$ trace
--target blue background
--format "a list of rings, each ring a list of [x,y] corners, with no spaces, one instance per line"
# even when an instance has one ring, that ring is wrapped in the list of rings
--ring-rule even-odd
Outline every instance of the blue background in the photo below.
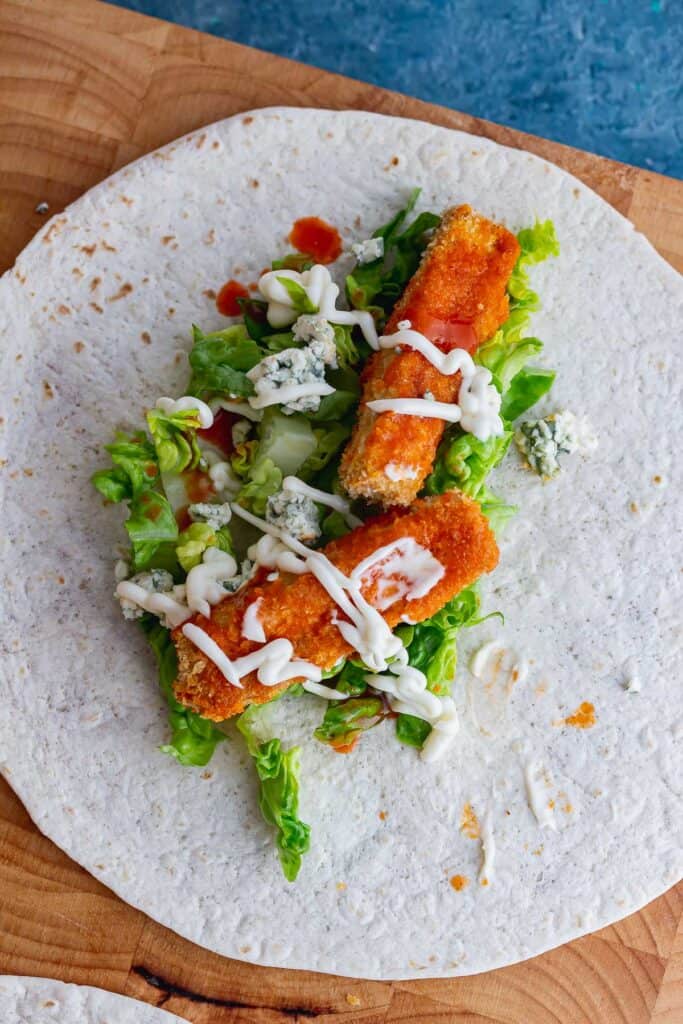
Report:
[[[663,173],[683,177],[683,0],[459,0],[221,0],[119,0],[121,5],[428,100]]]

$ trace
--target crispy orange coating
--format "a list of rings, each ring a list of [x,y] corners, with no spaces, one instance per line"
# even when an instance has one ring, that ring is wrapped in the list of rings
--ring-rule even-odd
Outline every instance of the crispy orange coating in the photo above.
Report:
[[[460,347],[472,352],[484,341],[489,339],[509,315],[506,287],[520,250],[516,237],[505,228],[482,217],[465,205],[448,210],[387,324],[385,334],[396,332],[399,321],[409,320],[412,326],[445,352]],[[366,403],[375,399],[421,397],[429,391],[437,401],[452,403],[457,399],[462,375],[444,376],[417,351],[380,350],[367,362],[363,375],[363,391],[359,417],[341,462],[340,477],[348,493],[386,506],[411,504],[429,473],[446,424],[442,420],[370,411]],[[386,467],[393,464],[392,472],[387,476]]]
[[[444,575],[422,599],[400,598],[381,614],[392,628],[405,616],[415,623],[435,614],[447,601],[497,564],[499,554],[495,539],[477,503],[456,491],[416,501],[411,509],[396,509],[377,517],[343,537],[330,543],[323,552],[347,576],[358,563],[381,547],[403,537],[411,537],[430,552],[445,567]],[[191,620],[213,638],[231,660],[250,653],[261,646],[241,636],[245,611],[255,600],[262,599],[257,613],[268,641],[282,637],[291,640],[295,658],[312,662],[326,670],[354,652],[334,624],[333,615],[342,614],[314,575],[279,573],[277,579],[268,582],[264,569],[243,589],[214,608],[210,620],[196,614]],[[263,703],[299,680],[293,679],[272,688],[261,685],[253,672],[242,679],[243,690],[230,685],[217,667],[183,635],[181,627],[171,634],[177,650],[179,670],[175,686],[176,699],[208,718],[219,721],[240,713],[247,705]],[[362,593],[372,603],[377,583],[369,580]]]

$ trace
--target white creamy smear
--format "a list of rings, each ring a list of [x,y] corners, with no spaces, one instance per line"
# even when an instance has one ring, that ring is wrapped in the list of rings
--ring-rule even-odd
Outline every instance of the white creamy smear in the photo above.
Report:
[[[372,314],[365,311],[336,309],[336,301],[339,295],[339,287],[333,282],[329,271],[325,266],[317,264],[302,273],[287,269],[268,272],[261,277],[258,283],[259,290],[268,303],[267,318],[270,325],[277,328],[290,326],[298,317],[300,311],[295,310],[293,301],[285,287],[279,279],[285,278],[299,285],[305,292],[310,302],[325,320],[333,324],[344,325],[359,325],[365,339],[373,349],[378,349],[378,338]]]
[[[163,619],[169,629],[174,629],[189,618],[192,613],[186,604],[167,593],[159,592],[150,592],[143,587],[129,580],[120,581],[115,590],[115,595],[119,600],[127,601],[148,612]]]
[[[202,401],[192,396],[184,396],[178,399],[174,399],[167,397],[160,397],[155,404],[157,409],[169,415],[180,412],[189,411],[197,411],[201,429],[209,429],[213,424],[214,420],[214,416],[212,411],[208,405]]]
[[[481,883],[490,884],[493,880],[493,876],[496,852],[495,839],[492,822],[492,815],[488,810],[482,823],[481,832],[482,863],[481,865],[479,879]]]
[[[406,480],[411,480],[416,478],[419,470],[415,467],[404,463],[389,462],[385,467],[384,471],[387,478],[395,482]]]
[[[258,681],[265,686],[274,686],[297,677],[318,682],[322,675],[321,669],[307,661],[293,659],[293,646],[289,640],[282,638],[275,639],[249,654],[234,660],[230,659],[207,633],[199,627],[191,623],[186,623],[182,628],[183,635],[208,657],[231,685],[243,688],[241,679],[252,672],[256,671]]]
[[[412,538],[406,537],[397,540],[379,549],[358,564],[351,573],[351,578],[361,580],[366,583],[377,582],[377,591],[373,606],[382,611],[389,607],[399,599],[415,600],[426,596],[445,574],[445,569],[429,550],[420,545]]]
[[[241,634],[244,638],[255,642],[262,643],[266,643],[266,635],[262,624],[258,616],[259,611],[263,598],[260,597],[249,605],[246,610],[243,618]]]
[[[536,762],[530,761],[524,766],[524,776],[526,793],[529,806],[541,827],[557,830],[550,794],[552,783],[549,773],[542,765]]]
[[[368,403],[368,408],[374,411],[441,419],[448,422],[459,423],[463,430],[472,434],[482,441],[503,433],[503,424],[500,415],[501,395],[492,383],[492,375],[488,369],[477,365],[466,350],[457,348],[445,353],[419,332],[412,329],[409,321],[400,321],[397,332],[379,337],[379,347],[386,349],[407,347],[419,352],[441,373],[448,376],[460,373],[462,378],[457,403],[443,403],[427,398],[413,398],[379,399]]]
[[[294,476],[286,476],[283,481],[282,486],[283,490],[301,494],[310,498],[314,501],[327,506],[339,512],[350,527],[354,528],[362,525],[362,521],[351,512],[349,502],[344,498],[312,487]]]

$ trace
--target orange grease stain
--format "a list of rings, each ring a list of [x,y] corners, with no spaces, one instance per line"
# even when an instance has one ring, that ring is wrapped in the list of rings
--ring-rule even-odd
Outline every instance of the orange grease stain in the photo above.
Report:
[[[187,495],[191,503],[199,503],[207,501],[214,492],[213,484],[208,474],[198,469],[187,471],[181,474]]]
[[[467,876],[459,875],[455,875],[450,878],[450,884],[455,891],[461,891],[469,885],[469,880]]]
[[[584,729],[589,728],[595,725],[596,721],[595,709],[593,704],[589,702],[583,702],[575,712],[564,719],[564,724],[574,727]]]
[[[476,839],[480,838],[480,825],[477,816],[469,802],[464,806],[461,818],[460,827],[461,832],[470,839]]]
[[[380,820],[385,821],[387,817],[387,812],[383,810],[379,812],[379,816]]]
[[[231,279],[222,286],[217,295],[216,300],[216,307],[221,314],[225,316],[238,316],[241,311],[238,303],[238,299],[248,297],[248,291],[246,287],[236,280]]]
[[[342,241],[337,229],[320,218],[316,217],[305,217],[299,219],[294,223],[288,238],[291,243],[298,251],[310,256],[318,263],[325,264],[334,262],[342,252]]]

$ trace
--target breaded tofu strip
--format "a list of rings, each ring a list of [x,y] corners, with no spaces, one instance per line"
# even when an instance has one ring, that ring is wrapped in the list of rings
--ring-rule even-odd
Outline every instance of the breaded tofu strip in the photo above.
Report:
[[[413,329],[420,332],[445,352],[462,347],[473,353],[480,344],[491,337],[509,315],[506,287],[520,250],[516,237],[505,228],[490,221],[464,205],[448,210],[386,326],[385,334],[395,333],[400,321],[409,320]],[[369,401],[390,398],[423,398],[428,391],[436,401],[451,403],[457,400],[462,375],[444,376],[417,351],[388,349],[377,352],[367,363],[362,376],[363,391],[358,421],[341,460],[340,478],[349,495],[387,506],[411,504],[431,469],[446,424],[441,420],[386,412],[376,413],[366,407]]]
[[[478,504],[456,491],[416,501],[411,509],[397,509],[380,516],[325,547],[324,553],[346,576],[365,558],[399,538],[410,537],[429,551],[444,566],[444,574],[425,596],[414,600],[402,596],[381,613],[392,628],[405,616],[416,623],[434,614],[459,591],[496,566],[498,559],[497,543]],[[259,599],[258,616],[268,641],[284,637],[293,644],[294,658],[309,661],[326,670],[354,651],[342,637],[332,618],[339,612],[331,597],[312,574],[297,575],[280,572],[276,580],[268,581],[264,569],[243,589],[214,608],[210,620],[196,614],[190,621],[205,631],[232,660],[257,650],[260,645],[241,636],[245,610]],[[179,670],[174,692],[178,700],[211,720],[222,720],[240,713],[247,705],[263,703],[299,680],[294,678],[271,688],[259,683],[254,672],[242,678],[243,690],[231,685],[215,665],[183,635],[181,626],[172,633],[178,656]],[[378,582],[370,580],[362,593],[372,603]]]

